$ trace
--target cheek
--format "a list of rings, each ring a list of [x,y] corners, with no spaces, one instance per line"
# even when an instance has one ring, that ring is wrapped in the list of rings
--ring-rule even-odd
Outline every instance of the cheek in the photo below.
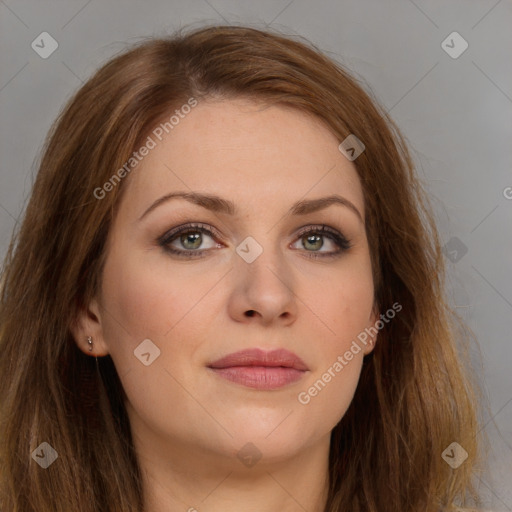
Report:
[[[170,314],[173,308],[166,308],[165,304],[175,302],[176,300],[162,282],[158,282],[150,273],[146,272],[142,266],[130,265],[125,261],[120,265],[110,265],[110,269],[106,265],[103,291],[103,295],[105,307],[118,325],[113,322],[112,328],[123,337],[127,334],[132,340],[149,337],[158,331],[159,324],[163,322],[164,314],[167,309]],[[110,337],[110,331],[108,335],[109,341],[117,337]]]
[[[318,336],[315,343],[317,351],[321,354],[309,378],[301,388],[297,396],[298,406],[306,408],[309,417],[321,423],[326,433],[339,422],[347,410],[352,400],[359,381],[364,355],[365,346],[356,337],[369,326],[369,315],[372,307],[373,295],[366,290],[353,288],[351,295],[348,290],[332,295],[337,300],[329,301],[322,311],[330,311],[332,320],[329,326],[334,332],[327,336]]]
[[[163,273],[158,270],[165,266],[151,265],[152,257],[144,261],[135,257],[120,258],[118,254],[113,253],[105,266],[103,285],[103,295],[105,306],[115,321],[112,326],[113,330],[112,334],[121,330],[121,334],[127,334],[134,340],[154,337],[160,340],[179,323],[180,327],[184,325],[181,321],[200,300],[208,286],[208,282],[193,275],[189,272],[176,269],[172,272]]]
[[[323,420],[325,428],[332,429],[340,421],[351,403],[358,384],[363,360],[365,346],[356,337],[372,324],[371,314],[374,300],[373,280],[369,260],[352,265],[348,265],[320,292],[310,299],[317,317],[316,324],[323,334],[314,338],[319,357],[310,377],[301,388],[297,398],[300,407],[304,407],[312,419]]]
[[[201,339],[193,330],[196,322],[194,306],[206,291],[193,286],[193,292],[187,292],[185,287],[191,283],[189,277],[177,271],[171,278],[155,271],[155,267],[135,257],[120,258],[120,252],[112,252],[106,263],[103,279],[103,301],[104,305],[103,332],[110,353],[128,400],[128,406],[149,424],[178,431],[182,426],[185,434],[188,427],[172,414],[177,405],[186,417],[200,416],[201,411],[179,383],[185,380],[190,370],[189,366],[180,364],[183,360],[188,361],[195,350],[195,340]],[[145,351],[150,353],[150,360],[158,353],[152,362],[147,366],[133,354],[142,342],[149,339],[157,348],[150,345]],[[169,408],[170,396],[174,405]]]
[[[297,407],[301,408],[311,424],[320,425],[323,434],[330,432],[344,416],[351,403],[358,384],[362,363],[362,357],[359,353],[350,362],[346,361],[345,365],[335,360],[311,379],[300,391],[297,396]]]
[[[165,259],[157,253],[134,256],[134,250],[123,253],[132,255],[122,258],[123,250],[114,250],[107,259],[103,279],[103,299],[105,314],[102,320],[103,332],[110,354],[121,377],[130,374],[131,382],[123,383],[128,394],[133,382],[141,379],[143,387],[152,386],[156,397],[161,394],[159,386],[153,382],[155,371],[163,366],[180,378],[187,374],[188,362],[194,360],[195,354],[206,338],[215,316],[215,308],[210,306],[214,291],[208,293],[221,278],[217,275],[198,275],[198,271],[191,266],[178,267],[165,264]],[[144,367],[136,357],[136,351],[143,341],[149,339],[155,345],[153,349],[158,356],[150,366]],[[133,393],[139,393],[137,388]]]
[[[323,284],[314,295],[308,294],[306,302],[315,316],[315,323],[321,331],[321,339],[328,341],[324,353],[328,354],[332,349],[341,350],[352,338],[368,327],[371,321],[371,316],[374,300],[374,294],[373,281],[369,265],[355,264],[357,265],[347,265],[327,281],[323,279]]]

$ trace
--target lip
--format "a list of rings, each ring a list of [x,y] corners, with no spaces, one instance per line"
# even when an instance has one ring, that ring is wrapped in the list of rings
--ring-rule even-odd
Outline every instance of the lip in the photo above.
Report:
[[[249,387],[262,390],[276,389],[300,380],[309,369],[304,362],[295,354],[285,349],[266,351],[257,348],[239,351],[221,358],[208,365],[211,370],[224,379]]]

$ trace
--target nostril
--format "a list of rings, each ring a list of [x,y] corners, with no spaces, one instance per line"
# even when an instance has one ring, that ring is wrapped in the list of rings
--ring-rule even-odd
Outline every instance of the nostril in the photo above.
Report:
[[[251,317],[254,316],[254,312],[255,314],[254,310],[250,310],[246,312],[247,316]]]

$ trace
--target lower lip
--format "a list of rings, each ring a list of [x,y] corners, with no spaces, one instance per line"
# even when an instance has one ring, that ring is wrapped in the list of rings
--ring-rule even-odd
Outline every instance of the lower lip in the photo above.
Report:
[[[297,369],[285,367],[240,366],[236,367],[220,368],[211,368],[216,374],[225,379],[248,387],[263,390],[267,390],[276,389],[299,380],[304,376],[305,372]]]

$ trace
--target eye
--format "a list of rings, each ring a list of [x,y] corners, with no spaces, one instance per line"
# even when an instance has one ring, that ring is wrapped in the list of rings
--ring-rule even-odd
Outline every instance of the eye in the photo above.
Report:
[[[216,247],[219,248],[223,245],[214,242],[205,247],[203,245],[205,235],[210,238],[221,237],[215,231],[203,224],[189,224],[173,229],[164,235],[158,242],[166,251],[181,257],[202,257],[205,251]]]
[[[202,258],[205,253],[214,248],[222,248],[223,244],[214,241],[215,238],[222,238],[212,227],[199,223],[195,223],[177,227],[163,235],[158,241],[159,245],[172,254],[184,258]],[[324,225],[309,226],[298,233],[299,239],[291,245],[301,244],[308,257],[315,258],[326,258],[339,256],[351,247],[350,241],[342,234],[334,229]],[[325,239],[329,240],[327,246],[334,246],[335,250],[321,251],[325,246]],[[205,237],[212,240],[205,248]]]
[[[300,243],[307,253],[307,257],[317,258],[330,257],[334,257],[339,255],[347,250],[352,246],[349,240],[341,233],[334,229],[324,225],[318,226],[310,226],[302,230],[299,234],[299,240],[295,244]],[[325,245],[324,239],[328,238],[329,243],[327,245],[335,246],[337,249],[319,252]]]

